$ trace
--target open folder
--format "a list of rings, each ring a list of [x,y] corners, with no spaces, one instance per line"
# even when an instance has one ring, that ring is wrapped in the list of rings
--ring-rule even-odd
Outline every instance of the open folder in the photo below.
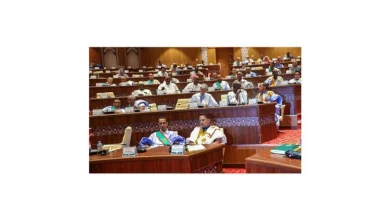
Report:
[[[112,144],[104,145],[103,148],[104,150],[108,150],[112,151],[117,150],[130,145],[131,137],[132,133],[132,129],[131,127],[127,127],[124,134],[122,141],[120,144]]]

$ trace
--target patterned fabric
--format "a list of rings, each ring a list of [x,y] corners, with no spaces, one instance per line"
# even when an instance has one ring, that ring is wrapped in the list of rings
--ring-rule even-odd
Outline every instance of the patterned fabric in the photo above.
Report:
[[[195,127],[193,131],[191,133],[189,140],[197,144],[210,144],[214,142],[217,139],[221,138],[221,143],[223,144],[227,142],[226,136],[225,135],[219,127],[215,126],[210,126],[205,132],[202,127]]]
[[[201,53],[203,62],[204,60],[204,65],[208,65],[208,58],[207,51],[207,47],[201,47]]]
[[[248,55],[248,48],[246,47],[242,47],[241,49],[242,55],[242,59],[240,60],[246,60],[246,58]]]

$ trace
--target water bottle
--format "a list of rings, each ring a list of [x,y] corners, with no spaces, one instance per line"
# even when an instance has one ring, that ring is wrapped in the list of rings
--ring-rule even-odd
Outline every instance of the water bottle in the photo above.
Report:
[[[99,150],[103,150],[103,145],[100,140],[99,142],[98,140],[97,149]]]

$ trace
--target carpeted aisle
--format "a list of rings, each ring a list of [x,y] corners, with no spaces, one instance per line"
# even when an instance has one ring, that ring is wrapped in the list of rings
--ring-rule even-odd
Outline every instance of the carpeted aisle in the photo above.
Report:
[[[300,143],[301,135],[301,130],[299,129],[297,130],[281,130],[285,132],[286,133],[278,133],[278,137],[277,138],[263,143],[264,144],[290,144],[288,143],[294,144],[298,144]],[[245,169],[235,168],[223,168],[224,173],[231,174],[235,174],[246,173]]]

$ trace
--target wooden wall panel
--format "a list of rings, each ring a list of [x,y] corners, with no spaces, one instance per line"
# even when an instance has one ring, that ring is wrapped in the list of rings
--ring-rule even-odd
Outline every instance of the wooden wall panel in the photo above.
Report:
[[[118,60],[119,64],[117,65],[125,67],[126,66],[125,57],[125,48],[121,47],[119,47],[117,48],[118,56]]]
[[[217,63],[221,63],[220,75],[225,76],[229,75],[229,64],[231,63],[231,59],[233,56],[233,48],[216,48],[216,57]]]
[[[279,56],[283,56],[288,52],[295,57],[301,55],[301,47],[249,47],[248,50],[248,54],[251,58],[253,54],[255,60],[257,60],[260,56],[260,54],[263,54],[263,56],[269,56],[272,60],[272,58],[276,58]]]
[[[240,57],[241,60],[242,58],[242,54],[241,47],[236,47],[232,49],[234,50],[233,51],[234,57],[233,55],[234,61],[238,58],[236,57]]]
[[[93,61],[98,64],[102,64],[101,53],[101,48],[91,47],[89,49],[89,64]]]
[[[214,48],[207,48],[208,64],[213,63],[211,64],[215,64],[217,63],[216,58],[216,49]]]
[[[187,62],[192,65],[196,65],[196,59],[198,59],[198,63],[202,62],[201,61],[201,51],[200,47],[178,48],[157,48],[159,47],[153,48],[147,48],[143,47],[145,48],[141,48],[141,66],[150,66],[155,67],[158,63],[159,59],[165,64],[169,66],[173,63],[177,63],[179,65],[184,64]]]

